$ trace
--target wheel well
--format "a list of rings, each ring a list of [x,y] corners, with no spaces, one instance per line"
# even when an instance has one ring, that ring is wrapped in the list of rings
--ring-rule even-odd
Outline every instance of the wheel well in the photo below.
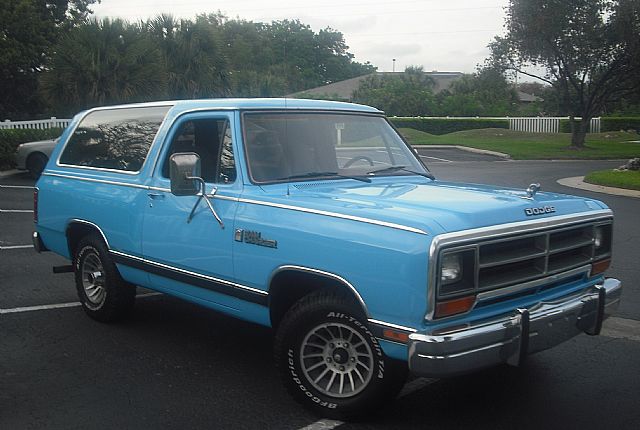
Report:
[[[97,227],[93,225],[80,222],[72,222],[67,226],[66,234],[70,256],[73,261],[79,242],[82,238],[90,234],[96,233],[102,237],[103,237],[102,233]]]
[[[349,285],[340,280],[327,275],[312,273],[293,269],[279,272],[272,279],[269,290],[269,307],[271,323],[273,328],[277,327],[289,309],[298,301],[302,298],[310,294],[320,290],[330,290],[340,292],[346,296],[352,303],[354,310],[361,313],[364,318],[368,315],[360,299]]]
[[[25,165],[28,165],[29,161],[34,159],[35,156],[42,156],[46,158],[48,161],[48,157],[43,153],[39,151],[34,151],[28,155],[26,160],[25,161]]]

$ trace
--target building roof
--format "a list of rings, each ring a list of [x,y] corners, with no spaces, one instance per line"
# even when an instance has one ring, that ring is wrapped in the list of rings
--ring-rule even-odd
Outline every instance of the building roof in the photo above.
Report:
[[[543,99],[532,94],[526,93],[522,91],[518,90],[517,93],[518,98],[520,102],[527,103],[531,103],[541,101],[543,101]]]
[[[353,93],[360,85],[366,79],[373,76],[402,76],[403,72],[377,72],[365,75],[309,89],[287,95],[287,97],[322,96],[328,96],[335,97],[342,100],[351,100]],[[440,72],[435,71],[431,72],[423,72],[428,76],[432,78],[434,82],[434,93],[437,93],[450,87],[453,82],[463,76],[463,72]]]

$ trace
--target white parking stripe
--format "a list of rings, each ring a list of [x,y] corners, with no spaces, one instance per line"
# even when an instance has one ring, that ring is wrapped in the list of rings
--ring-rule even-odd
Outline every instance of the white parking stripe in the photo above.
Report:
[[[418,378],[405,385],[398,396],[398,398],[404,397],[425,387],[439,380],[438,379],[426,378]],[[345,423],[337,420],[322,419],[298,430],[328,430],[333,429]]]
[[[32,186],[28,186],[10,185],[4,185],[0,184],[0,188],[19,189],[33,189],[36,188]]]
[[[0,250],[7,250],[20,249],[33,248],[33,245],[10,245],[8,246],[0,246]]]
[[[25,312],[29,312],[43,310],[58,309],[63,308],[76,307],[82,305],[78,302],[71,302],[69,303],[64,303],[48,305],[44,305],[24,307],[5,309],[0,309],[0,314],[21,313]]]
[[[33,210],[27,209],[0,209],[0,213],[33,213]]]
[[[301,430],[329,430],[334,428],[343,424],[342,421],[326,419],[322,419],[300,429]]]
[[[640,321],[617,317],[611,317],[604,321],[601,333],[602,336],[636,341],[640,341]]]
[[[79,302],[69,302],[67,303],[62,303],[47,305],[43,305],[23,307],[4,309],[0,309],[0,314],[22,313],[26,312],[30,312],[44,310],[48,310],[64,308],[77,307],[82,304]],[[162,295],[162,293],[155,292],[153,293],[148,293],[137,295],[136,298],[142,298],[151,297],[155,296]]]

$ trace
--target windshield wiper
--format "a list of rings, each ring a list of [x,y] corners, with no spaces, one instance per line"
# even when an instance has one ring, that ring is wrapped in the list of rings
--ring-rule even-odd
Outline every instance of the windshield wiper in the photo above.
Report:
[[[316,177],[333,177],[343,179],[351,179],[369,183],[372,181],[369,178],[360,176],[352,176],[339,174],[338,172],[308,172],[308,173],[293,175],[276,179],[279,180],[283,180],[300,179]]]
[[[403,171],[417,175],[419,175],[430,179],[435,180],[435,176],[428,172],[419,172],[408,169],[407,170],[407,166],[391,166],[384,168],[367,172],[367,175],[375,175],[379,173],[388,173],[396,171]]]

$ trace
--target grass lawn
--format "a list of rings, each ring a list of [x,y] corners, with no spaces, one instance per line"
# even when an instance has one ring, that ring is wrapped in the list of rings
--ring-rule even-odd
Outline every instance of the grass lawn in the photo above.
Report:
[[[592,184],[637,190],[640,190],[640,171],[623,171],[603,170],[589,173],[585,178],[584,181]]]
[[[588,135],[585,149],[579,150],[567,149],[570,144],[571,135],[567,133],[552,134],[519,132],[506,129],[482,129],[457,132],[444,135],[433,135],[409,128],[401,128],[399,132],[413,145],[458,145],[501,152],[508,154],[514,159],[625,159],[640,157],[640,143],[631,141],[640,141],[640,136],[634,133],[620,132],[610,132]]]

